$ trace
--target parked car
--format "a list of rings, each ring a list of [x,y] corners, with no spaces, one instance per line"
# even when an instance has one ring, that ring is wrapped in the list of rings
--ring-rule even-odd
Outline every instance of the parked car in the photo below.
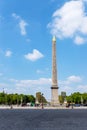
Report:
[[[80,107],[82,105],[80,104],[74,104],[75,107]]]
[[[22,103],[21,107],[22,106],[27,106],[27,104],[26,103]]]
[[[68,103],[67,102],[66,107],[70,107],[70,103]]]
[[[87,104],[83,104],[83,106],[87,106]]]

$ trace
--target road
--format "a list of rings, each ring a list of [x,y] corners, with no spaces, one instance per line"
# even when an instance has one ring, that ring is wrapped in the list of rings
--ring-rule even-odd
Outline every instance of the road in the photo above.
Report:
[[[19,109],[21,110],[13,109],[1,109],[0,112],[0,130],[87,130],[87,109],[58,109],[54,110],[48,109],[50,110],[42,109],[44,110],[40,109],[35,110],[33,109]]]

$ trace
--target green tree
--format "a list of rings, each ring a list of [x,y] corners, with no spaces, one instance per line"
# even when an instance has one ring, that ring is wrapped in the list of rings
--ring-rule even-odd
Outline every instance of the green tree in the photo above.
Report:
[[[83,93],[82,95],[83,103],[86,104],[87,104],[87,93]]]
[[[59,101],[62,105],[64,102],[64,97],[60,95],[59,96]]]
[[[36,98],[37,98],[39,103],[43,103],[41,102],[46,103],[47,103],[47,102],[44,96],[42,96],[44,95],[40,93],[42,92],[37,92],[36,94]]]

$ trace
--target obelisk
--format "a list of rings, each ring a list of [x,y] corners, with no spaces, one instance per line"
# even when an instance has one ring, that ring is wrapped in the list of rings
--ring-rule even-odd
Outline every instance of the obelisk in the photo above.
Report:
[[[59,104],[58,92],[58,88],[57,75],[57,68],[56,55],[56,38],[57,37],[53,36],[52,43],[52,81],[51,94],[51,105],[54,106],[58,106]]]

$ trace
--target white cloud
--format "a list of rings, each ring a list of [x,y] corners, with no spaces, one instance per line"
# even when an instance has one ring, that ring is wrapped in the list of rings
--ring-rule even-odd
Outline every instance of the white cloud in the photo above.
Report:
[[[72,75],[66,78],[66,80],[62,81],[60,81],[58,82],[59,86],[59,91],[65,91],[68,95],[75,92],[82,92],[80,91],[82,90],[78,89],[78,85],[82,83],[81,80],[82,82],[82,78],[79,76]]]
[[[4,83],[0,83],[0,87],[4,88],[2,87],[8,87],[8,84]]]
[[[20,30],[21,35],[26,35],[27,34],[26,27],[28,24],[28,23],[15,13],[13,13],[12,16],[17,20],[18,20],[19,23],[18,23]]]
[[[78,45],[84,44],[85,40],[86,41],[83,37],[77,36],[76,35],[74,42]]]
[[[81,82],[82,80],[83,79],[79,76],[71,75],[73,76],[68,77],[67,80],[69,82]]]
[[[10,57],[12,54],[13,53],[9,50],[8,49],[5,53],[6,58],[7,57]]]
[[[51,79],[47,78],[39,78],[41,79],[33,80],[19,80],[16,84],[16,86],[21,87],[29,87],[36,86],[34,87],[39,86],[50,84],[48,85],[50,85],[51,83]]]
[[[32,61],[35,61],[43,57],[44,57],[42,53],[35,49],[34,49],[32,53],[27,53],[29,54],[24,55],[25,58]]]
[[[12,16],[16,19],[20,19],[20,16],[16,15],[16,13],[12,13]]]
[[[80,91],[82,93],[87,92],[87,85],[80,85],[78,86],[77,87],[77,91]]]
[[[38,92],[43,92],[47,99],[48,97],[49,99],[50,94],[51,80],[50,78],[41,78],[34,80],[29,80],[31,79],[27,80],[19,80],[11,78],[12,79],[7,80],[9,81],[9,85],[8,86],[4,86],[4,88],[8,90],[5,90],[9,93],[20,93],[27,94],[31,94],[35,95],[36,93],[36,92],[40,91]]]
[[[28,24],[23,20],[22,19],[19,23],[19,26],[21,31],[21,35],[26,35],[27,31],[26,33],[26,29],[25,29]]]
[[[60,92],[65,91],[68,95],[72,93],[73,89],[71,86],[61,86],[59,89]]]
[[[66,85],[64,86],[69,85],[75,83],[80,83],[82,80],[83,79],[79,76],[72,75],[68,77],[67,78],[66,80],[62,81],[59,80],[58,84],[59,82],[59,85]]]
[[[9,80],[9,81],[14,82],[18,82],[18,80],[12,78],[10,79]]]
[[[56,35],[56,37],[61,38],[72,38],[76,39],[75,38],[78,33],[78,36],[81,36],[82,33],[83,36],[87,35],[87,16],[85,10],[85,6],[84,1],[78,0],[74,0],[67,2],[59,9],[58,9],[53,13],[52,22],[49,23],[48,26],[51,30],[51,34],[54,35]],[[83,41],[85,42],[84,38],[81,42],[81,38],[79,42],[82,43]]]
[[[9,94],[9,92],[12,93],[18,93],[31,94],[35,95],[35,93],[39,91],[42,92],[43,92],[47,99],[50,99],[51,97],[51,90],[50,88],[52,84],[52,82],[51,78],[41,78],[32,80],[28,79],[30,80],[19,80],[11,78],[12,79],[7,80],[9,81],[8,83],[6,79],[6,83],[0,83],[0,87],[4,88]],[[75,92],[83,92],[87,91],[87,85],[82,85],[82,78],[79,76],[72,75],[72,76],[67,77],[65,81],[58,81],[59,90],[58,90],[60,95],[61,91],[65,91],[67,94],[68,95]]]

